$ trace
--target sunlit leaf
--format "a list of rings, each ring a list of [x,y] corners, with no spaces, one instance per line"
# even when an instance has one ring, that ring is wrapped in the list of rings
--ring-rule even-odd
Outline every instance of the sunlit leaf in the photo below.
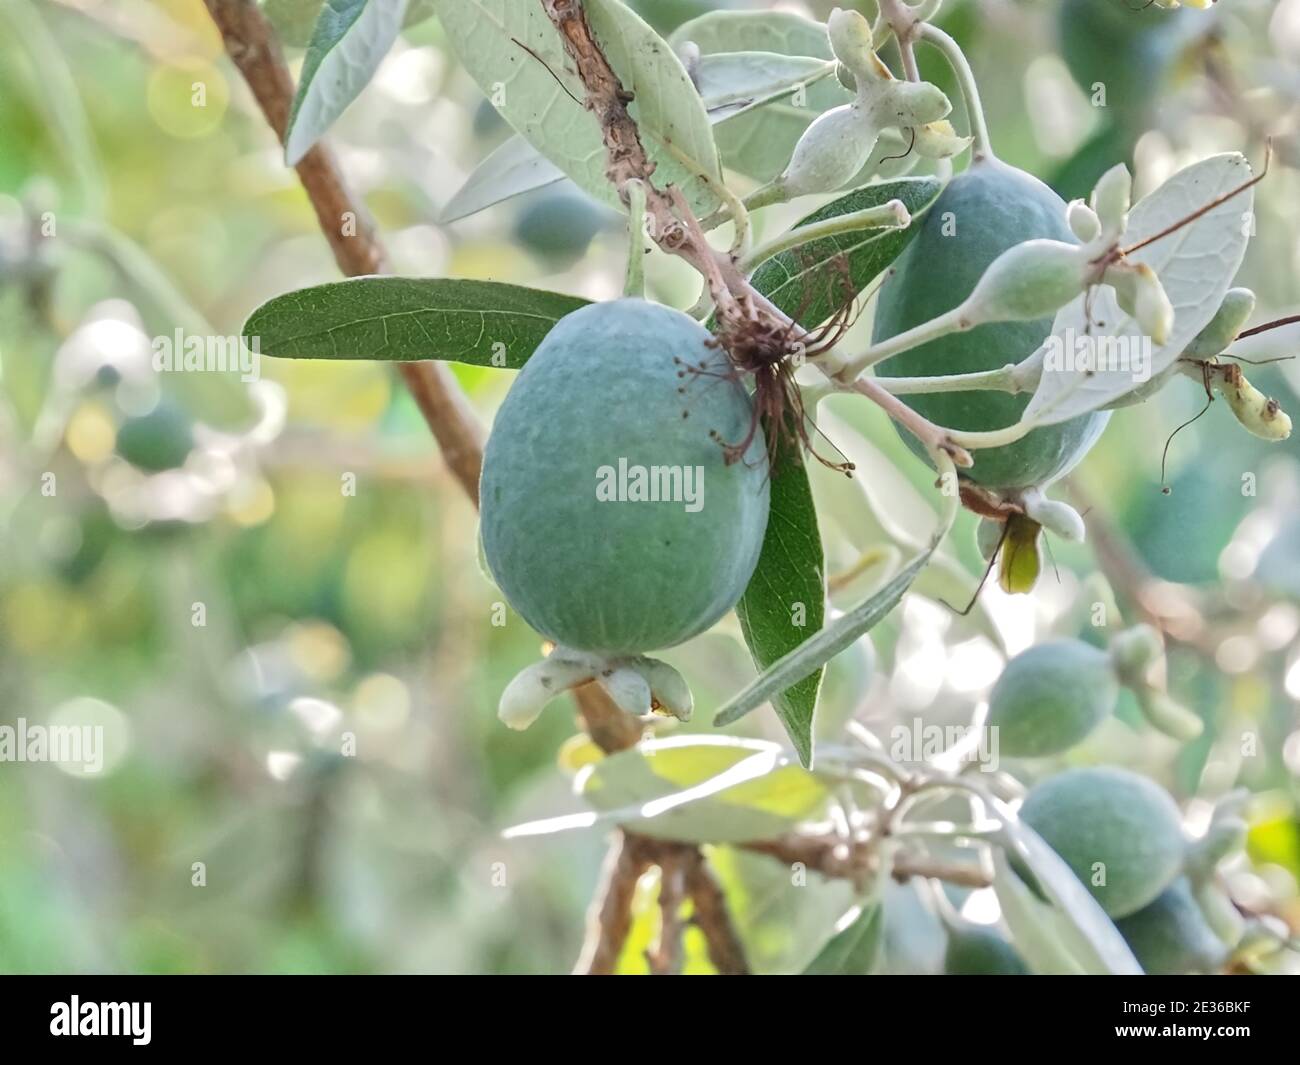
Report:
[[[789,762],[778,744],[713,736],[684,736],[647,742],[604,759],[590,767],[578,779],[580,794],[600,812],[614,812],[617,822],[644,835],[691,842],[742,842],[779,836],[819,813],[827,800],[827,787],[818,777]],[[694,797],[691,789],[699,789],[701,797]]]

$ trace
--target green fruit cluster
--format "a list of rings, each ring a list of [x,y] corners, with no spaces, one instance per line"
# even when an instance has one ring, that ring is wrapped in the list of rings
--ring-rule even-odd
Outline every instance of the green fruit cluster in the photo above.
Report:
[[[1062,753],[1083,740],[1114,710],[1119,692],[1119,680],[1109,655],[1075,638],[1037,644],[1011,659],[991,691],[987,725],[997,730],[999,752],[1015,757],[1040,757]]]
[[[982,159],[952,181],[928,211],[913,241],[896,263],[894,275],[881,287],[874,325],[874,341],[881,342],[953,309],[972,292],[987,267],[1004,251],[1024,241],[1040,238],[1077,243],[1066,222],[1066,205],[1054,192],[1031,175],[993,159]],[[1051,317],[1036,320],[991,323],[933,340],[882,362],[876,369],[881,376],[934,376],[989,371],[1023,359],[1035,351],[1051,330]],[[1069,470],[1092,447],[1108,420],[1108,413],[1092,413],[1055,425],[1034,430],[1012,445],[977,451],[975,466],[965,473],[974,481],[993,490],[1045,485]],[[1016,424],[1030,397],[995,391],[964,391],[908,396],[905,402],[936,424],[963,431],[988,431]],[[903,434],[911,448],[924,458],[922,447],[908,434]]]
[[[1027,793],[1019,817],[1045,840],[1088,888],[1104,911],[1113,918],[1125,917],[1147,906],[1172,884],[1184,867],[1187,845],[1176,804],[1166,792],[1150,780],[1124,769],[1101,767],[1068,770],[1038,783]]]
[[[636,298],[589,305],[565,317],[548,335],[519,374],[498,413],[485,452],[480,490],[482,543],[488,568],[509,602],[534,629],[567,648],[610,654],[634,654],[678,644],[710,627],[738,602],[756,565],[764,537],[769,507],[769,477],[762,432],[755,433],[742,459],[728,463],[722,443],[740,444],[754,429],[752,402],[710,334],[686,314]],[[668,499],[642,498],[649,489]]]

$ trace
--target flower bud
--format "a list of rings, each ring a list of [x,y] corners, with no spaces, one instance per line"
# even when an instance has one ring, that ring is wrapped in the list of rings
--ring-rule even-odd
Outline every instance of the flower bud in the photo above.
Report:
[[[892,81],[887,83],[870,86],[860,93],[859,99],[881,126],[920,126],[943,119],[951,112],[951,103],[943,92],[935,85],[925,82]]]
[[[1126,228],[1128,212],[1131,204],[1132,180],[1127,167],[1121,163],[1108,170],[1095,185],[1091,200],[1091,206],[1101,222],[1105,235],[1116,241]]]
[[[1229,346],[1244,327],[1254,309],[1256,301],[1254,293],[1250,289],[1238,287],[1227,291],[1213,319],[1188,345],[1183,354],[1187,358],[1208,359],[1221,353]]]
[[[1166,343],[1174,322],[1174,309],[1157,275],[1147,264],[1123,261],[1113,264],[1106,269],[1103,280],[1114,288],[1119,305],[1128,314],[1135,319],[1142,330],[1158,345]]]
[[[1022,497],[1022,505],[1027,516],[1064,541],[1074,543],[1081,543],[1085,540],[1086,532],[1084,522],[1077,510],[1065,502],[1047,499],[1040,491],[1026,491]]]
[[[1102,228],[1100,220],[1095,212],[1081,199],[1077,199],[1068,204],[1067,215],[1067,221],[1073,233],[1083,244],[1089,244],[1098,239],[1102,233]]]
[[[790,161],[783,175],[777,180],[791,196],[835,191],[851,181],[865,164],[877,140],[878,129],[855,103],[846,104],[823,113],[809,125],[796,145]]]
[[[856,11],[835,8],[827,19],[827,30],[834,55],[852,75],[859,86],[866,81],[893,77],[874,51],[870,24],[862,14]]]
[[[989,322],[1033,320],[1050,316],[1081,293],[1086,285],[1086,263],[1082,260],[1079,246],[1046,239],[1034,239],[1014,246],[1001,254],[987,269],[963,306],[963,321],[972,325]]]

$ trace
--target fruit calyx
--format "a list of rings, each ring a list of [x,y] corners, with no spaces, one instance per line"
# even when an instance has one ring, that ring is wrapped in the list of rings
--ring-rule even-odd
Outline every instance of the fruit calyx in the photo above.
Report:
[[[689,720],[693,710],[693,698],[685,680],[677,670],[663,661],[639,655],[604,655],[556,646],[546,658],[523,669],[508,684],[500,699],[498,715],[508,727],[519,730],[528,728],[552,699],[564,692],[590,682],[598,683],[620,708],[636,717],[661,712],[682,721]]]

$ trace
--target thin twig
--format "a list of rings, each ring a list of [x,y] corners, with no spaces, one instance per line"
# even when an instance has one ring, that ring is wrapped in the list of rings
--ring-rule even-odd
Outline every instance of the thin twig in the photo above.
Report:
[[[846,879],[856,884],[865,884],[875,870],[878,859],[875,838],[850,842],[836,835],[821,836],[793,834],[771,839],[742,844],[743,849],[768,856],[790,866],[798,865],[829,879]],[[909,851],[897,851],[891,859],[890,876],[901,882],[913,877],[931,878],[974,888],[990,886],[991,881],[987,873],[977,864],[945,860]]]
[[[632,905],[637,883],[650,864],[649,859],[635,843],[620,832],[613,841],[607,854],[600,881],[603,886],[593,899],[588,918],[588,929],[581,953],[574,969],[574,974],[597,975],[613,975],[632,924]]]
[[[654,975],[680,975],[683,965],[683,939],[685,928],[683,911],[687,897],[686,875],[688,866],[699,863],[702,859],[696,848],[659,849],[656,857],[660,871],[659,897],[660,929],[656,942],[647,953],[647,960]]]
[[[257,5],[248,0],[204,0],[210,14],[220,32],[228,55],[238,68],[275,135],[282,142],[295,89],[274,30]],[[330,150],[320,142],[296,166],[297,175],[315,211],[321,229],[343,274],[361,276],[386,272],[386,255],[364,206],[352,196]],[[472,502],[477,506],[483,432],[448,369],[438,361],[401,363],[398,369],[439,445],[448,466]]]
[[[694,906],[693,923],[703,932],[711,962],[721,975],[749,975],[750,969],[744,946],[732,921],[723,891],[702,858],[687,867],[686,886]]]

